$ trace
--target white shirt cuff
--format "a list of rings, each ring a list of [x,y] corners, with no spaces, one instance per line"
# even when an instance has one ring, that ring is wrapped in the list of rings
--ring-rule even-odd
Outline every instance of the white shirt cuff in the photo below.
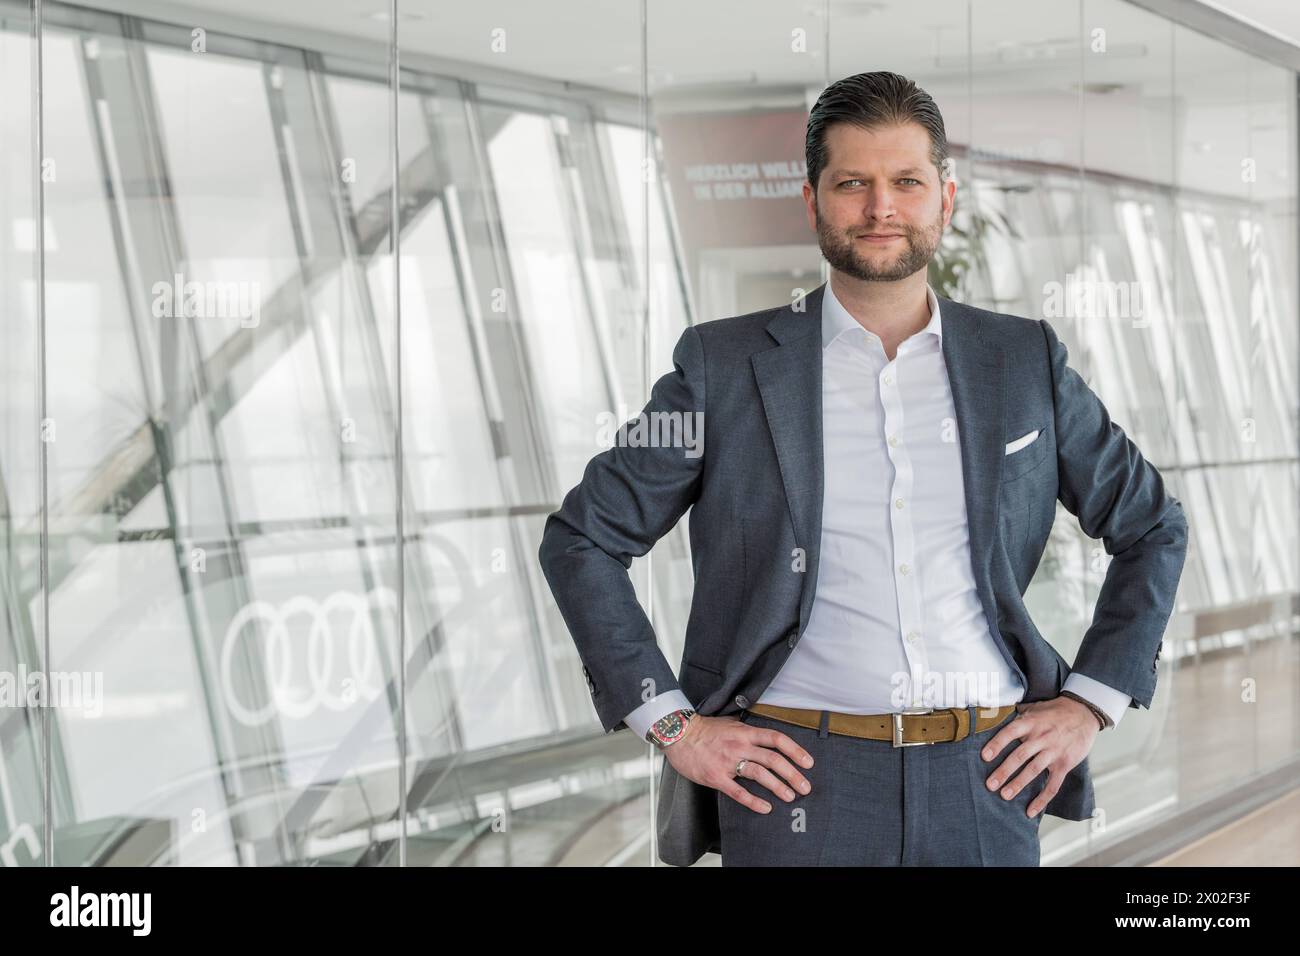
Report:
[[[1071,673],[1067,677],[1062,689],[1075,693],[1099,707],[1111,720],[1116,728],[1119,724],[1124,712],[1128,709],[1132,699],[1130,695],[1125,694],[1083,674]]]
[[[644,741],[647,733],[653,724],[666,715],[678,709],[695,709],[682,690],[676,689],[657,695],[634,710],[623,720],[629,729]]]

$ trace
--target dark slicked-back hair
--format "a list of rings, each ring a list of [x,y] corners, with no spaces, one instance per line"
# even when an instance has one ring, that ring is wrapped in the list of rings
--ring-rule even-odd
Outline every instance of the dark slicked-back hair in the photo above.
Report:
[[[911,80],[893,72],[878,71],[858,74],[844,78],[830,85],[822,92],[811,111],[807,126],[805,151],[808,179],[814,190],[829,159],[826,135],[829,128],[836,123],[850,123],[864,129],[917,122],[928,132],[931,144],[930,157],[943,179],[948,147],[943,118],[934,100]]]

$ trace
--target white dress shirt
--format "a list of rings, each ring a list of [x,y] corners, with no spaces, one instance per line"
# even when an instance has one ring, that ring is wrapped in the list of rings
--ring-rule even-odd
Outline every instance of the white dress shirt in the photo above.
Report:
[[[760,703],[856,714],[890,713],[913,707],[998,707],[1019,702],[1026,690],[996,646],[974,584],[955,409],[942,350],[942,324],[937,296],[928,286],[929,324],[900,344],[892,362],[880,338],[857,322],[826,284],[822,310],[824,492],[820,562],[808,627],[780,671],[762,694]],[[1071,673],[1063,687],[1091,701],[1118,724],[1132,698],[1085,675]],[[694,707],[679,689],[656,696],[624,718],[628,728],[643,737],[655,720],[681,707]]]

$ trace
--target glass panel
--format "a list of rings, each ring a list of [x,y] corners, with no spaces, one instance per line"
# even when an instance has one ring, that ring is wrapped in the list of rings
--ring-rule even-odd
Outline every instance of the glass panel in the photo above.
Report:
[[[5,358],[0,381],[0,498],[4,511],[4,541],[0,551],[0,577],[3,629],[0,633],[0,867],[35,866],[47,864],[43,774],[47,722],[56,714],[28,692],[39,687],[39,674],[45,666],[46,598],[41,585],[41,490],[39,456],[43,447],[41,428],[38,293],[40,278],[37,146],[35,124],[37,93],[37,29],[28,3],[0,6],[0,80],[7,95],[0,99],[0,289],[0,354]],[[62,773],[51,773],[51,798],[56,807],[65,804],[67,792]],[[46,246],[54,246],[47,214],[44,229]],[[51,342],[47,304],[45,341]]]
[[[404,446],[418,516],[407,513],[407,615],[412,648],[408,677],[412,813],[408,828],[411,865],[517,865],[646,861],[650,827],[648,746],[625,734],[601,735],[578,655],[537,563],[542,524],[597,452],[601,416],[640,404],[645,393],[643,260],[634,247],[632,214],[614,184],[637,174],[606,134],[614,126],[639,140],[639,11],[636,3],[582,9],[582,36],[554,29],[567,11],[489,0],[441,17],[436,29],[402,23],[402,279]],[[466,74],[440,75],[422,68],[430,53]],[[393,294],[378,270],[369,277],[377,302],[389,303]],[[657,276],[668,310],[673,271]],[[661,217],[653,240],[662,253],[668,242]],[[372,136],[354,115],[354,136]],[[644,586],[645,570],[636,566],[633,586]],[[680,291],[675,300],[680,331],[684,313]]]
[[[1280,321],[1281,301],[1294,302],[1295,272],[1280,280],[1272,261],[1295,262],[1295,75],[1123,3],[1089,0],[1082,10],[986,0],[972,4],[973,207],[996,224],[984,237],[990,307],[1049,320],[1069,347],[1071,361],[1184,504],[1193,536],[1151,713],[1131,711],[1116,731],[1102,736],[1090,757],[1101,812],[1089,826],[1048,818],[1042,825],[1044,863],[1074,859],[1265,767],[1261,707],[1247,705],[1269,661],[1273,697],[1267,710],[1289,730],[1269,733],[1271,761],[1293,751],[1295,666],[1283,666],[1290,629],[1295,580],[1295,309]],[[1088,541],[1064,508],[1025,600],[1045,637],[1070,661],[1091,619],[1107,562],[1099,542]],[[1216,715],[1258,745],[1239,753],[1226,771],[1209,741]],[[1059,40],[1007,39],[1009,22]],[[1219,687],[1228,697],[1205,701],[1208,687]],[[1001,95],[1016,108],[991,109]]]
[[[369,221],[365,257],[340,198],[344,166],[321,79],[303,51],[224,32],[210,23],[201,30],[61,8],[58,28],[47,29],[46,111],[55,110],[60,182],[48,212],[59,245],[45,283],[58,333],[48,357],[51,413],[67,437],[51,457],[51,622],[56,666],[103,677],[102,713],[59,711],[57,753],[67,795],[53,824],[59,864],[121,863],[250,865],[387,863],[396,844],[399,681],[393,454],[395,417],[373,312],[357,279],[386,236],[387,224]],[[392,180],[369,166],[366,183],[387,193]],[[382,121],[375,133],[381,145],[392,139]]]
[[[1187,467],[1203,469],[1195,512],[1189,511],[1198,574],[1186,604],[1196,624],[1177,661],[1177,693],[1188,700],[1187,710],[1249,742],[1228,756],[1216,748],[1205,724],[1182,721],[1180,802],[1206,799],[1295,754],[1299,671],[1294,654],[1294,603],[1297,590],[1296,543],[1300,489],[1296,482],[1297,402],[1297,180],[1296,75],[1181,28],[1176,35],[1176,75],[1184,106],[1176,153],[1179,162],[1181,247],[1176,281],[1179,310],[1198,372],[1187,388],[1196,439],[1182,450]]]

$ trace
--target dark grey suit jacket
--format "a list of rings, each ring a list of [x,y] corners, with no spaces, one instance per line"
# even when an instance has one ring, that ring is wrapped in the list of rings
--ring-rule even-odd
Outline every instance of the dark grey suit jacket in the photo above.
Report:
[[[656,381],[644,412],[704,412],[703,455],[689,455],[683,447],[613,447],[593,457],[579,483],[546,522],[538,559],[577,647],[597,713],[606,733],[626,728],[623,718],[655,694],[678,688],[707,716],[734,714],[760,698],[806,629],[817,580],[823,494],[821,286],[794,304],[686,328],[674,350],[674,370]],[[1155,690],[1159,652],[1185,558],[1188,526],[1180,503],[1067,360],[1067,350],[1048,322],[986,311],[941,298],[942,345],[957,416],[974,580],[993,636],[1003,656],[1027,687],[1025,702],[1054,698],[1072,669],[1038,631],[1022,600],[1051,532],[1058,499],[1113,556],[1073,669],[1132,697],[1131,707],[1149,707]],[[627,573],[633,558],[647,553],[687,510],[695,584],[679,681],[661,651]],[[665,863],[687,866],[719,847],[718,792],[682,777],[664,760],[658,806],[658,854]],[[1095,806],[1087,759],[1072,770],[1044,812],[1069,820],[1087,820]],[[1037,428],[1041,434],[1024,449],[1005,455],[1005,444]],[[795,548],[805,549],[806,571],[792,570]]]

